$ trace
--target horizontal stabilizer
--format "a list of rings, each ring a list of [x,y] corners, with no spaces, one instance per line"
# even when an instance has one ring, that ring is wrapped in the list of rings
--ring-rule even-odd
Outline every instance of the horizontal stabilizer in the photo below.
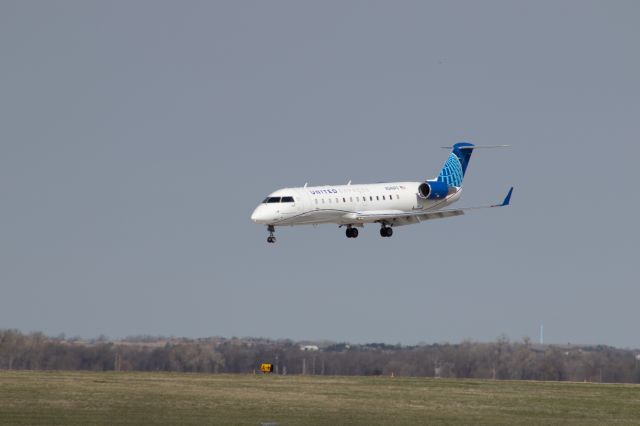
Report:
[[[466,146],[458,147],[458,149],[463,150],[464,150],[484,149],[489,148],[499,148],[510,147],[510,145],[490,145],[492,146],[486,145],[474,145],[472,146]],[[455,147],[449,146],[444,146],[440,148],[447,149],[452,149]]]

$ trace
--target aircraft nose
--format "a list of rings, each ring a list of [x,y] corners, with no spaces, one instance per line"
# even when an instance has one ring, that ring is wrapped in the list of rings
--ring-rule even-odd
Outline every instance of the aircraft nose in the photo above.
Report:
[[[253,212],[251,216],[251,220],[256,223],[266,223],[267,217],[268,216],[266,211],[263,205],[259,205]]]

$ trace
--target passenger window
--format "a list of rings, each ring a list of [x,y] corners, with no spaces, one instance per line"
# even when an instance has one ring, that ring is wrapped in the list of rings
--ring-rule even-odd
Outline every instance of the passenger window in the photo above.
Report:
[[[385,195],[384,196],[383,194],[382,199],[385,200]]]
[[[369,197],[371,202],[372,200],[373,202],[373,197],[372,196]]]
[[[339,203],[339,198],[334,199],[336,200],[336,203]]]
[[[379,196],[376,196],[376,200],[379,201]]]
[[[346,202],[346,198],[343,197],[343,202],[347,203]]]
[[[350,202],[353,202],[353,197],[350,197]]]
[[[400,200],[399,199],[399,194],[396,194],[396,199]]]

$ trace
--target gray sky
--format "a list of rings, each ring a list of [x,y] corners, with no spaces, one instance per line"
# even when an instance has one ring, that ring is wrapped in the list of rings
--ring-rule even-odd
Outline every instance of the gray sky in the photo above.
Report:
[[[640,129],[640,3],[631,1],[467,2],[380,2],[14,1],[0,0],[0,327],[57,334],[122,337],[133,334],[250,336],[404,343],[494,339],[501,334],[537,339],[539,325],[544,322],[546,342],[596,343],[640,347],[637,329],[640,292],[636,275],[639,201],[636,167]],[[510,185],[516,186],[511,207],[397,229],[392,239],[379,238],[377,226],[367,226],[356,241],[333,225],[278,229],[278,244],[266,245],[266,229],[249,221],[251,210],[268,192],[287,186],[426,179],[436,175],[448,153],[438,148],[462,140],[480,144],[512,144],[510,150],[476,151],[469,166],[460,207],[500,201]]]

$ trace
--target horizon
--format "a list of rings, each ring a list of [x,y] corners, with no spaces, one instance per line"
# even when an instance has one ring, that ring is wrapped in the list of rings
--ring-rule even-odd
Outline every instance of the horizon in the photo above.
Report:
[[[103,341],[115,343],[129,340],[135,343],[140,342],[145,339],[168,340],[182,340],[193,341],[211,339],[238,340],[263,340],[276,343],[286,341],[296,344],[311,343],[340,344],[363,346],[381,344],[386,346],[405,347],[414,347],[438,345],[459,345],[466,342],[481,344],[490,344],[498,342],[505,338],[508,343],[523,343],[528,338],[530,346],[583,347],[593,347],[604,346],[627,351],[640,351],[640,347],[627,347],[595,343],[561,342],[550,342],[541,343],[528,336],[515,339],[505,335],[498,336],[493,340],[477,340],[469,338],[465,338],[459,341],[435,341],[431,342],[423,341],[412,343],[373,341],[359,342],[328,339],[295,339],[280,337],[248,336],[235,336],[213,335],[189,337],[173,335],[149,335],[145,334],[135,335],[128,335],[123,337],[102,335],[92,337],[76,335],[68,336],[63,332],[56,335],[48,334],[38,331],[31,331],[27,332],[17,329],[5,328],[0,330],[15,330],[24,335],[36,333],[41,333],[46,337],[53,340],[63,340],[68,341],[78,340],[97,343]]]

